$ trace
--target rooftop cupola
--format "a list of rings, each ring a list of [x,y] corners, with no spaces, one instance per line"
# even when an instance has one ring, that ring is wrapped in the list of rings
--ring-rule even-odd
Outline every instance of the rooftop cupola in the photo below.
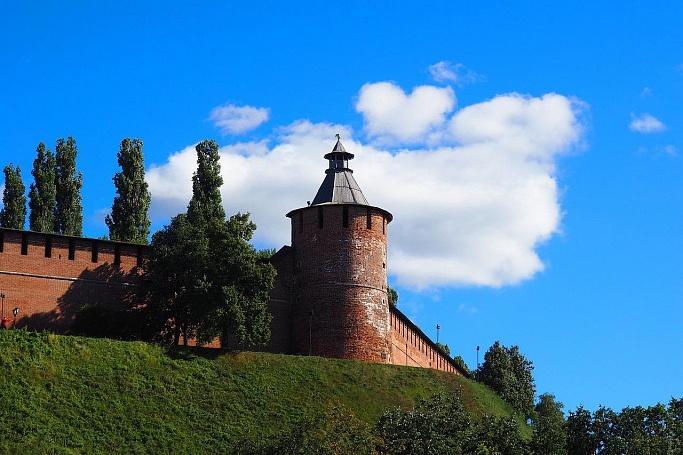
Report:
[[[317,193],[311,205],[326,204],[352,204],[369,205],[353,176],[353,172],[349,167],[348,161],[353,159],[354,155],[346,151],[340,140],[340,135],[336,134],[337,141],[332,151],[323,156],[330,162],[328,168],[325,172],[326,176]]]

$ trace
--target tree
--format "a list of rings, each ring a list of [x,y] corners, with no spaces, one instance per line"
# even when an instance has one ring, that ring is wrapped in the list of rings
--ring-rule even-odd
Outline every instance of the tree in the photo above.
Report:
[[[82,187],[82,174],[76,172],[76,163],[77,149],[76,142],[71,136],[66,141],[62,138],[57,140],[55,157],[56,163],[55,183],[56,191],[56,204],[54,220],[54,232],[65,235],[82,236],[82,207],[80,191]]]
[[[15,167],[11,164],[4,168],[5,181],[5,185],[3,193],[3,207],[0,211],[0,226],[15,229],[23,229],[25,224],[26,214],[26,204],[25,187],[20,174],[20,166]]]
[[[225,221],[220,192],[221,179],[217,144],[211,140],[197,144],[198,168],[193,178],[193,196],[189,204],[187,213],[176,216],[169,225],[152,237],[153,252],[145,268],[145,279],[142,289],[147,303],[147,319],[152,327],[166,328],[159,331],[171,335],[175,344],[181,338],[196,337],[199,342],[208,342],[220,336],[222,346],[226,347],[231,335],[240,342],[252,345],[266,342],[270,335],[270,315],[267,311],[270,291],[274,282],[275,270],[269,262],[261,260],[261,254],[249,243],[256,227],[247,214],[237,214]]]
[[[54,154],[49,149],[45,151],[45,145],[41,142],[37,148],[37,158],[34,160],[32,173],[35,183],[30,184],[29,199],[29,203],[30,213],[29,217],[30,229],[33,231],[47,233],[53,232],[54,226],[54,220],[56,205],[56,163]]]
[[[193,195],[188,206],[187,213],[188,219],[194,224],[201,224],[203,225],[212,221],[221,221],[225,220],[225,212],[222,206],[222,200],[220,190],[223,180],[220,174],[220,156],[218,152],[218,144],[212,140],[206,140],[199,143],[196,147],[198,168],[193,177]]]
[[[436,345],[445,355],[450,357],[450,349],[448,345],[438,342],[437,341]]]
[[[534,409],[534,415],[532,419],[532,425],[533,435],[531,443],[534,453],[538,455],[566,455],[566,424],[562,410],[563,404],[556,401],[554,395],[550,394],[543,394],[539,396],[539,400]]]
[[[117,157],[121,172],[116,173],[113,179],[116,189],[117,195],[114,200],[111,215],[106,216],[105,221],[109,229],[109,236],[111,240],[144,244],[148,244],[149,228],[151,223],[148,214],[151,198],[145,178],[144,159],[142,150],[143,142],[139,139],[133,139],[125,138],[121,143]]]
[[[566,444],[567,452],[572,455],[595,455],[597,447],[597,441],[594,433],[592,417],[591,413],[580,405],[575,412],[569,412],[569,416],[566,423]]]
[[[519,351],[519,346],[514,346],[510,348],[500,345],[498,340],[489,348],[484,357],[484,362],[477,371],[477,380],[487,385],[496,392],[518,412],[526,418],[530,418],[534,406],[535,386],[534,380],[532,375],[533,363],[525,358]]]
[[[395,307],[397,306],[399,298],[397,291],[392,288],[388,286],[387,287],[388,301],[390,305],[390,306]]]

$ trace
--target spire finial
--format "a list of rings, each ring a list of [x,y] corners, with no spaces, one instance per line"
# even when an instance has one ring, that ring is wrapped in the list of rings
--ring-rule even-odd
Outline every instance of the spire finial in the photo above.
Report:
[[[339,140],[340,140],[340,134],[338,133],[334,135],[336,136],[335,137]]]

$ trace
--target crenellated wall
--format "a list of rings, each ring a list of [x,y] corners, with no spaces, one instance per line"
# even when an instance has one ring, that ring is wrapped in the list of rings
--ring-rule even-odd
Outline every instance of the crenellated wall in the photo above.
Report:
[[[17,326],[35,330],[48,329],[67,334],[75,314],[84,305],[107,305],[111,308],[125,308],[149,247],[124,243],[0,228],[0,293],[5,294],[4,305],[4,317],[12,317],[12,308],[19,308]]]
[[[441,351],[431,339],[427,336],[399,310],[392,307],[390,312],[391,324],[392,359],[394,364],[416,367],[429,368],[445,371],[463,376],[468,376],[452,359]]]

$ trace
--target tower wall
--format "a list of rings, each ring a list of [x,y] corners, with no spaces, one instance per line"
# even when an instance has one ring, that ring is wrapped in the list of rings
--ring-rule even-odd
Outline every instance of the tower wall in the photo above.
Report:
[[[378,208],[364,205],[340,204],[326,204],[299,209],[290,213],[294,256],[294,274],[295,278],[292,329],[292,352],[375,362],[389,362],[391,349],[390,323],[387,290],[387,225],[391,218],[390,214]]]

